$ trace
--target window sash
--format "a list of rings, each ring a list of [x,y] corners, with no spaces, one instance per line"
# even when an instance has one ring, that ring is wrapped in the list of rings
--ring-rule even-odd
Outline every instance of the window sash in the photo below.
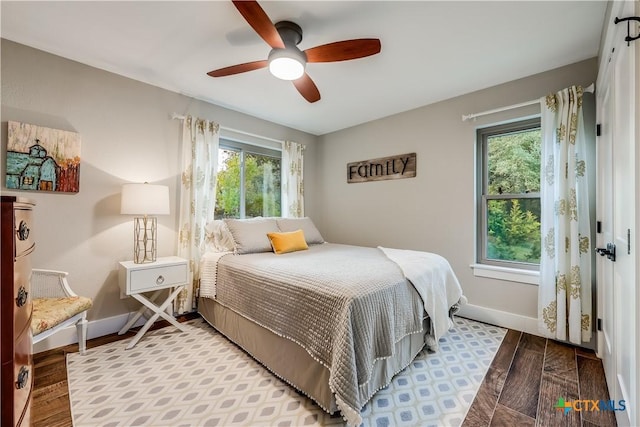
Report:
[[[477,248],[477,262],[481,264],[528,270],[539,270],[539,263],[533,263],[511,260],[497,260],[488,258],[487,250],[489,245],[488,232],[488,212],[490,200],[536,199],[540,199],[540,192],[516,193],[488,194],[489,184],[489,139],[493,137],[519,133],[541,128],[540,117],[477,129],[477,145],[481,155],[477,156],[477,168],[479,176],[476,196],[477,206],[478,230],[476,234]]]
[[[240,157],[240,167],[239,174],[240,172],[239,182],[240,186],[239,203],[239,218],[246,218],[246,195],[245,158],[247,154],[251,154],[259,156],[274,158],[280,161],[280,167],[282,167],[282,153],[281,151],[228,139],[220,139],[219,144],[219,150],[233,151],[238,153]]]
[[[259,146],[249,144],[241,142],[228,139],[222,139],[221,137],[219,144],[220,148],[224,148],[236,151],[241,151],[254,154],[262,155],[275,158],[282,159],[282,153],[281,151]]]
[[[482,239],[478,239],[478,263],[482,264],[529,270],[539,270],[539,263],[531,263],[513,260],[498,260],[489,258],[487,253],[489,244],[488,233],[488,217],[489,201],[494,200],[532,199],[540,199],[539,193],[529,193],[521,195],[519,194],[511,195],[482,195],[481,216],[481,232]]]

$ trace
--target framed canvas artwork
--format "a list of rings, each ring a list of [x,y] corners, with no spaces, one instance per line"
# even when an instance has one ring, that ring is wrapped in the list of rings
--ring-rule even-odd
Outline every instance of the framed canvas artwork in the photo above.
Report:
[[[75,193],[79,192],[80,164],[80,137],[78,133],[33,125],[24,123],[9,121],[8,126],[6,180],[6,187],[10,189]]]

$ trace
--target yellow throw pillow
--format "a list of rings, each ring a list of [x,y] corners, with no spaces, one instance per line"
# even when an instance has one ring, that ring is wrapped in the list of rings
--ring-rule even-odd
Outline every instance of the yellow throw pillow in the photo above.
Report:
[[[269,239],[274,252],[277,254],[281,254],[309,249],[305,239],[303,231],[300,228],[298,231],[286,232],[266,233]]]

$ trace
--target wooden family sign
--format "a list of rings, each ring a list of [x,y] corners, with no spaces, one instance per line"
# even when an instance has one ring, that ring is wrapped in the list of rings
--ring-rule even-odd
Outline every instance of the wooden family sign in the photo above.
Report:
[[[350,163],[347,164],[347,183],[353,183],[396,179],[411,178],[416,176],[416,153],[405,154]]]

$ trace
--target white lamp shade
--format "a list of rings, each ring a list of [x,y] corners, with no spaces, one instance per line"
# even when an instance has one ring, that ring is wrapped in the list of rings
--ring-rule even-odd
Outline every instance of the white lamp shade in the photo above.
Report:
[[[166,215],[170,213],[169,189],[167,186],[147,184],[149,183],[139,184],[125,184],[122,186],[121,203],[121,214],[148,215]]]

